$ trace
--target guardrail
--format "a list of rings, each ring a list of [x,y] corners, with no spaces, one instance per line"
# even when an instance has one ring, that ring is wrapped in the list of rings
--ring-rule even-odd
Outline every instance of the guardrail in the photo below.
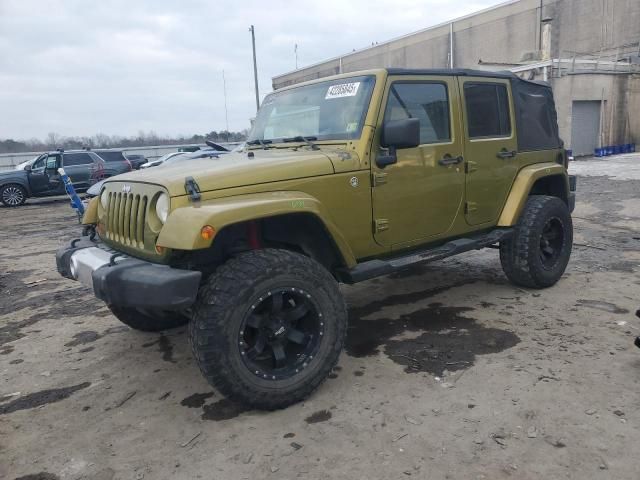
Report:
[[[166,145],[138,147],[115,148],[107,149],[95,149],[106,151],[123,151],[127,153],[143,154],[148,160],[154,160],[168,153],[178,151],[179,148],[199,146],[197,147],[206,148],[206,144],[187,144],[185,145]],[[35,158],[44,152],[26,152],[24,153],[18,153],[0,154],[0,170],[8,170],[23,162]],[[220,143],[219,144],[231,149],[240,143],[229,142]]]

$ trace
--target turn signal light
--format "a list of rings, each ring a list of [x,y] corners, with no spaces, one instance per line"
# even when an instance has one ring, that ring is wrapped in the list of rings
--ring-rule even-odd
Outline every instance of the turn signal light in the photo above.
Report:
[[[207,225],[201,228],[201,237],[205,240],[210,240],[214,237],[215,233],[215,229],[211,226]]]
[[[165,247],[164,247],[157,245],[155,247],[156,252],[160,255],[162,255],[165,251]]]

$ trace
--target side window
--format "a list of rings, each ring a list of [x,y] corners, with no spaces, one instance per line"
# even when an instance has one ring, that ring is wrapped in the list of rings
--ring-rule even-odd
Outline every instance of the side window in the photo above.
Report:
[[[391,85],[384,117],[385,122],[410,118],[417,118],[420,122],[420,144],[427,144],[451,141],[449,106],[446,84],[438,83],[404,83],[396,82]]]
[[[89,154],[85,153],[72,153],[63,155],[64,166],[69,166],[84,165],[93,163],[91,158]]]
[[[58,155],[49,155],[46,160],[46,169],[49,170],[56,170],[59,168],[60,164],[60,156]]]
[[[33,163],[32,168],[33,170],[38,169],[42,169],[45,167],[46,163],[47,156],[45,155],[44,155],[39,158]]]
[[[470,138],[497,137],[509,136],[511,132],[511,126],[509,110],[509,102],[507,89],[504,84],[482,83],[474,83],[466,82],[464,86],[464,94],[466,106],[468,133]]]

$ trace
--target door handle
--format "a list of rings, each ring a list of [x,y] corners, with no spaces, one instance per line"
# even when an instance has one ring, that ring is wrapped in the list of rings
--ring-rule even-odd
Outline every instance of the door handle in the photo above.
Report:
[[[463,157],[461,156],[453,157],[449,154],[445,154],[443,158],[438,161],[439,164],[443,166],[448,166],[458,164],[463,162]]]
[[[497,153],[497,157],[504,159],[512,158],[516,156],[517,152],[518,151],[512,150],[514,151],[509,151],[505,148],[504,148],[499,152]]]

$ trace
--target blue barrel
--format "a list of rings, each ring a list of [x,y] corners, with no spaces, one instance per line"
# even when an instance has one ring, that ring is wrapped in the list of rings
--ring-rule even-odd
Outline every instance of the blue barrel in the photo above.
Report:
[[[597,157],[602,157],[603,155],[602,150],[604,149],[600,148],[595,148],[594,151],[594,156]]]

